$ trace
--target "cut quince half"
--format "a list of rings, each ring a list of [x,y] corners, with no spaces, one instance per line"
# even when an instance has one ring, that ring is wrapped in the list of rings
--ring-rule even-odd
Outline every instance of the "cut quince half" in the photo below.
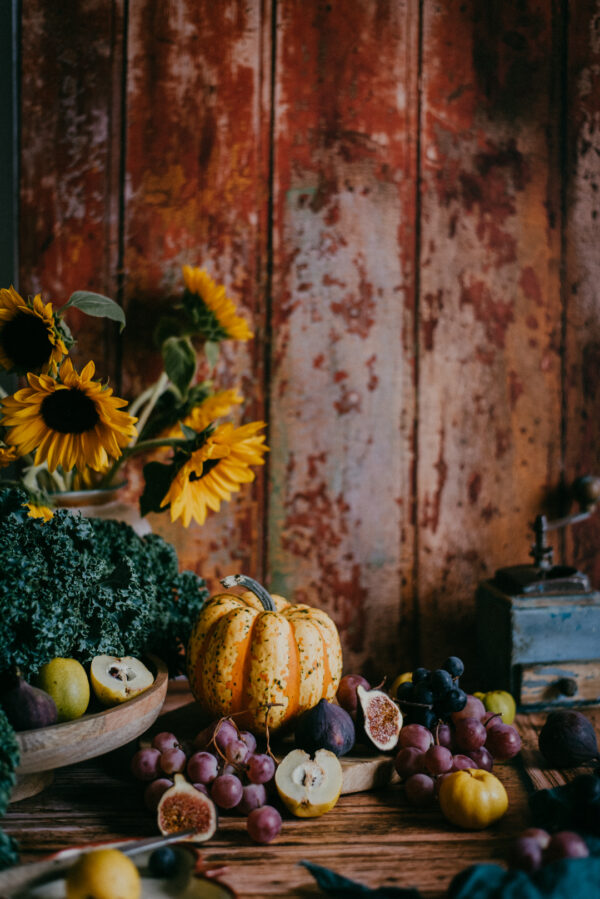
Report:
[[[101,704],[106,707],[112,707],[124,702],[136,696],[151,686],[154,681],[154,676],[146,666],[139,660],[133,657],[117,657],[106,655],[100,655],[93,658],[90,670],[90,679],[94,693]]]
[[[336,755],[328,750],[318,749],[313,758],[304,750],[296,749],[287,754],[278,765],[275,776],[275,783],[280,797],[288,809],[297,817],[319,817],[335,806],[341,793],[343,776],[342,767]]]

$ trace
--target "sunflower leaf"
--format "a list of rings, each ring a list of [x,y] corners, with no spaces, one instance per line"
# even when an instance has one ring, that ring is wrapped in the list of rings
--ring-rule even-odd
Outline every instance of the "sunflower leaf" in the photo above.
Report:
[[[148,462],[143,469],[143,474],[145,483],[144,490],[140,498],[140,510],[143,517],[150,512],[160,512],[164,511],[161,504],[168,491],[174,476],[177,470],[173,464],[165,464],[157,462]]]
[[[196,355],[189,339],[172,336],[163,342],[162,351],[166,374],[177,389],[182,397],[185,397],[196,371]]]
[[[213,370],[218,362],[219,352],[219,342],[210,340],[204,342],[204,350],[208,364],[211,370]]]
[[[104,317],[116,321],[120,324],[120,332],[125,328],[125,315],[123,309],[113,300],[103,295],[97,293],[86,291],[75,291],[71,296],[66,304],[61,308],[77,308],[89,315],[96,317]]]

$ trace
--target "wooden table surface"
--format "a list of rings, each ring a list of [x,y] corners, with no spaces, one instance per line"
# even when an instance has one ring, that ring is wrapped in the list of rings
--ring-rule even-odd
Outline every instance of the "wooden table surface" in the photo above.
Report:
[[[443,896],[453,876],[465,867],[476,862],[503,862],[513,837],[529,824],[527,798],[531,787],[521,762],[498,765],[495,771],[505,785],[510,801],[508,813],[498,824],[482,832],[464,832],[446,823],[438,809],[418,810],[408,807],[399,784],[377,791],[342,796],[336,807],[322,818],[301,820],[286,814],[279,839],[267,846],[255,845],[247,835],[244,818],[222,813],[217,834],[206,846],[204,858],[209,865],[228,867],[222,878],[242,897],[307,897],[323,895],[308,871],[297,863],[309,860],[373,887],[387,885],[418,888],[425,898]],[[142,798],[143,786],[128,775],[128,760],[133,752],[131,745],[104,757],[57,770],[53,784],[40,794],[10,805],[2,825],[20,842],[22,861],[31,861],[62,848],[92,841],[156,835],[155,817],[145,809]],[[167,699],[168,706],[187,703],[188,695]],[[173,718],[173,711],[161,718],[169,727]],[[177,709],[177,716],[186,715],[185,707]]]

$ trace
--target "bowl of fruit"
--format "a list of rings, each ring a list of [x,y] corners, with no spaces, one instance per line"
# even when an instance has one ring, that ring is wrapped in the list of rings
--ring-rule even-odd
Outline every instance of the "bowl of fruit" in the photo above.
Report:
[[[165,700],[168,683],[168,670],[163,661],[153,655],[142,661],[129,657],[116,657],[101,655],[93,659],[89,672],[75,659],[54,659],[44,666],[37,681],[40,686],[32,686],[17,676],[2,697],[2,705],[16,732],[20,755],[16,784],[11,796],[11,802],[34,795],[50,783],[55,769],[107,753],[136,738],[151,726],[158,716]]]

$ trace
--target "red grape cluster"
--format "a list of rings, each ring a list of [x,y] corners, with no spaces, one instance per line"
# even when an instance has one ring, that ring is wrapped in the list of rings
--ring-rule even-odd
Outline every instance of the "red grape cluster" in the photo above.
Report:
[[[443,776],[454,771],[469,768],[491,771],[495,761],[505,761],[515,756],[521,748],[521,741],[518,733],[514,727],[502,723],[501,717],[485,711],[483,703],[476,697],[467,694],[463,709],[451,714],[449,722],[436,724],[433,732],[423,725],[414,723],[405,725],[400,732],[395,767],[404,784],[407,800],[410,804],[421,807],[432,803],[438,791]]]
[[[131,773],[139,780],[148,782],[143,796],[148,810],[155,811],[162,795],[174,782],[169,778],[177,773],[185,774],[194,787],[209,796],[218,808],[247,816],[247,831],[255,842],[268,843],[277,837],[281,829],[282,820],[279,811],[267,803],[267,788],[275,776],[276,765],[271,755],[257,751],[257,741],[252,733],[239,730],[231,719],[221,719],[199,733],[190,745],[180,742],[174,734],[165,731],[153,737],[151,747],[138,750],[131,760]]]
[[[546,830],[539,828],[528,828],[514,842],[510,857],[510,866],[531,873],[553,861],[566,858],[582,858],[589,856],[589,850],[585,842],[577,832],[563,830],[550,835]]]

